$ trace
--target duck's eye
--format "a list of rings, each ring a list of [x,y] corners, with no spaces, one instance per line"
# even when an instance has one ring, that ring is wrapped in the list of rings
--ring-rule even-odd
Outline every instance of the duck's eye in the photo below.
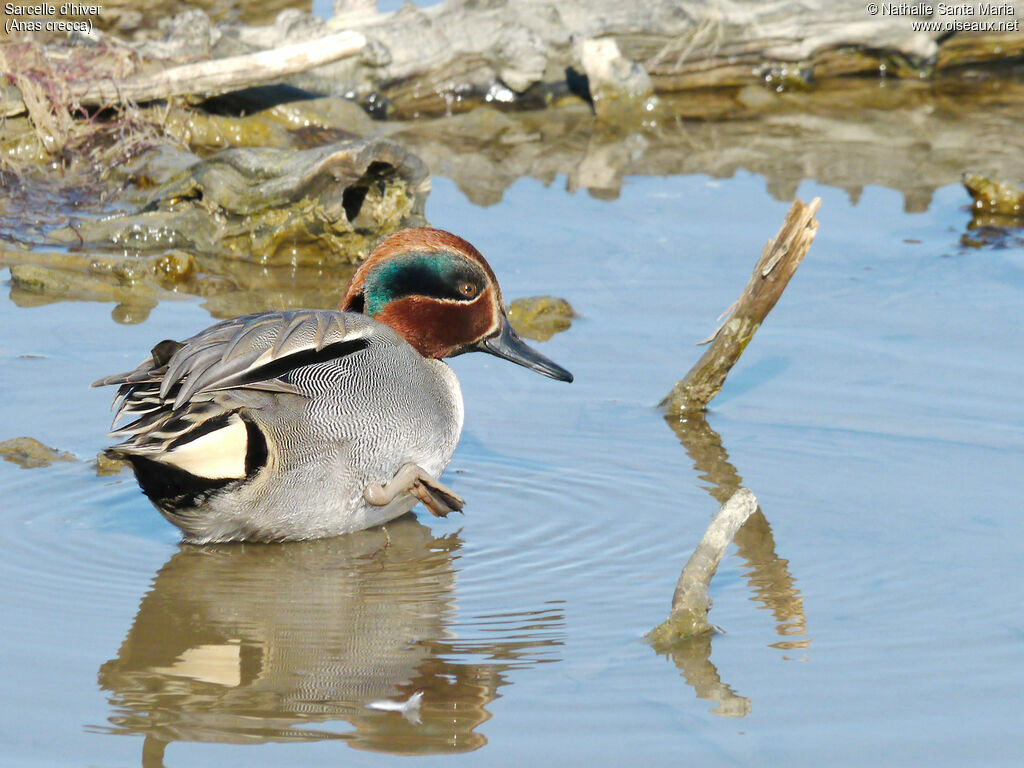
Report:
[[[464,297],[470,298],[476,295],[477,287],[473,282],[462,282],[459,287],[459,291]]]

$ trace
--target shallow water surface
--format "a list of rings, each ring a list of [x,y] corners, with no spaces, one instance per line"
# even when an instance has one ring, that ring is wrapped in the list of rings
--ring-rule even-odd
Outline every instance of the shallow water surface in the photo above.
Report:
[[[697,175],[630,179],[610,202],[525,179],[509,188],[498,206],[474,207],[446,179],[435,177],[427,217],[475,243],[492,262],[507,300],[541,293],[566,297],[581,317],[540,349],[577,376],[568,387],[482,354],[455,359],[468,411],[465,432],[445,480],[468,501],[465,516],[412,518],[343,539],[290,545],[187,547],[148,504],[128,474],[98,476],[91,462],[105,443],[110,392],[87,389],[90,380],[136,364],[156,340],[188,336],[211,321],[201,299],[160,303],[141,325],[113,322],[111,304],[70,302],[23,308],[0,298],[3,439],[27,434],[81,459],[30,470],[0,461],[0,595],[6,631],[0,634],[5,696],[0,711],[0,748],[5,766],[106,765],[390,765],[392,752],[435,755],[427,760],[485,765],[638,765],[663,761],[747,765],[1017,765],[1024,748],[1019,712],[1024,688],[1024,589],[1020,577],[1024,356],[1024,252],[1015,241],[973,249],[960,244],[970,218],[963,189],[944,186],[923,213],[904,213],[899,193],[869,186],[854,205],[842,191],[805,182],[798,194],[823,197],[820,234],[792,283],[704,419],[672,425],[653,407],[700,354],[695,346],[742,288],[761,248],[786,213],[757,176],[742,174],[723,181]],[[720,502],[741,483],[761,501],[712,583],[712,620],[726,631],[660,656],[642,638],[666,617],[676,577]],[[383,711],[368,704],[403,701],[422,691],[420,711]]]

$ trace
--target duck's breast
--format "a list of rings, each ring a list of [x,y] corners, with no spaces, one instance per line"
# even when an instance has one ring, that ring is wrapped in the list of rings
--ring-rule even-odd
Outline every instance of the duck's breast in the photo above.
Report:
[[[292,371],[288,382],[308,399],[297,423],[282,423],[279,430],[271,426],[272,440],[281,442],[281,453],[290,457],[287,463],[317,463],[365,488],[367,482],[387,482],[405,463],[414,462],[437,477],[449,463],[461,433],[464,413],[460,387],[453,371],[442,361],[422,358],[416,350],[384,326],[370,337],[371,345],[358,353]]]

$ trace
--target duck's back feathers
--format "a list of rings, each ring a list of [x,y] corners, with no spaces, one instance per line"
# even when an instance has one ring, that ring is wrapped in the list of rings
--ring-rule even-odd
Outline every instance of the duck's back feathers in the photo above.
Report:
[[[293,391],[277,380],[296,368],[345,356],[368,346],[370,336],[383,329],[378,324],[359,315],[323,310],[294,310],[243,316],[218,323],[182,343],[166,340],[154,347],[150,358],[132,371],[106,377],[95,382],[93,386],[116,385],[131,388],[141,384],[160,383],[156,393],[147,388],[139,391],[149,397],[156,394],[161,403],[173,397],[172,409],[179,409],[199,394],[239,387],[248,387],[272,391]],[[121,406],[119,413],[129,406],[143,405],[129,397]]]
[[[266,441],[244,411],[260,402],[262,393],[309,394],[307,387],[293,382],[291,374],[309,366],[345,357],[370,346],[402,343],[389,329],[361,315],[319,310],[297,310],[245,316],[221,322],[182,342],[166,340],[154,347],[150,357],[133,370],[99,379],[92,386],[118,385],[113,425],[127,421],[110,435],[123,441],[110,449],[112,454],[134,461],[135,456],[168,465],[196,477],[211,480],[243,479],[253,473],[266,458]]]

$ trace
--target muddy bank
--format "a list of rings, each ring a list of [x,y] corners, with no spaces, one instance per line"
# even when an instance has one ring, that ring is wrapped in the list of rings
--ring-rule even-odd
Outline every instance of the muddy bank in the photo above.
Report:
[[[520,178],[528,177],[613,200],[629,175],[703,174],[721,179],[743,171],[763,176],[773,197],[788,202],[805,179],[845,189],[854,202],[868,184],[899,190],[906,212],[925,211],[936,188],[959,182],[965,170],[990,178],[1024,179],[1024,139],[1017,125],[1024,92],[1017,70],[973,67],[1020,58],[1022,45],[1005,36],[910,34],[892,19],[858,25],[841,43],[828,31],[859,12],[820,1],[803,9],[803,27],[795,30],[786,4],[696,8],[685,2],[657,2],[629,15],[605,0],[557,5],[519,0],[505,4],[450,2],[424,10],[408,6],[393,14],[378,14],[365,3],[337,3],[337,17],[327,22],[292,9],[260,28],[194,9],[167,20],[144,48],[113,22],[95,40],[69,39],[47,48],[26,38],[0,50],[8,77],[2,88],[6,118],[0,126],[0,266],[11,266],[11,294],[19,304],[86,299],[116,302],[115,319],[140,323],[157,302],[183,294],[204,296],[216,317],[286,306],[334,306],[347,268],[367,254],[379,238],[400,227],[422,224],[430,173],[451,178],[472,202],[492,206]],[[101,108],[82,103],[89,78],[121,85],[183,62],[218,62],[275,46],[319,40],[344,28],[357,30],[367,41],[359,54],[268,86],[207,98],[207,94]],[[989,242],[1019,228],[1019,217],[980,205],[963,245]],[[763,22],[755,29],[737,25],[735,13]]]
[[[1024,137],[1017,128],[1024,85],[1010,78],[941,78],[933,82],[889,82],[882,85],[839,79],[808,92],[774,93],[758,87],[662,100],[656,123],[633,130],[609,130],[580,99],[544,110],[511,112],[482,108],[441,118],[412,121],[373,121],[356,105],[341,99],[299,100],[241,116],[174,107],[168,114],[178,137],[142,146],[130,160],[97,175],[85,159],[72,160],[58,173],[33,165],[5,177],[13,194],[0,197],[0,264],[12,266],[12,296],[20,305],[75,298],[119,302],[115,317],[126,322],[142,321],[157,301],[183,294],[204,296],[215,317],[289,306],[335,306],[347,266],[371,247],[378,229],[420,221],[430,173],[451,178],[473,203],[492,206],[521,177],[549,184],[563,177],[568,188],[608,200],[617,197],[625,178],[635,175],[703,174],[722,179],[744,171],[762,176],[775,199],[790,200],[804,179],[845,189],[853,201],[870,184],[900,191],[906,212],[926,211],[936,189],[961,182],[964,171],[980,173],[982,179],[1024,180]],[[294,182],[291,203],[269,195],[260,206],[249,207],[251,191],[277,182],[237,175],[241,158],[276,158],[287,179],[300,180],[298,158],[330,158],[338,147],[386,148],[393,172],[380,176],[382,154],[331,166],[311,187]],[[1000,213],[1006,206],[979,205],[964,246],[995,241],[1019,229],[1020,217]],[[988,191],[988,200],[1010,200],[1014,196]],[[292,225],[275,225],[287,211]],[[407,220],[390,214],[407,209]]]

